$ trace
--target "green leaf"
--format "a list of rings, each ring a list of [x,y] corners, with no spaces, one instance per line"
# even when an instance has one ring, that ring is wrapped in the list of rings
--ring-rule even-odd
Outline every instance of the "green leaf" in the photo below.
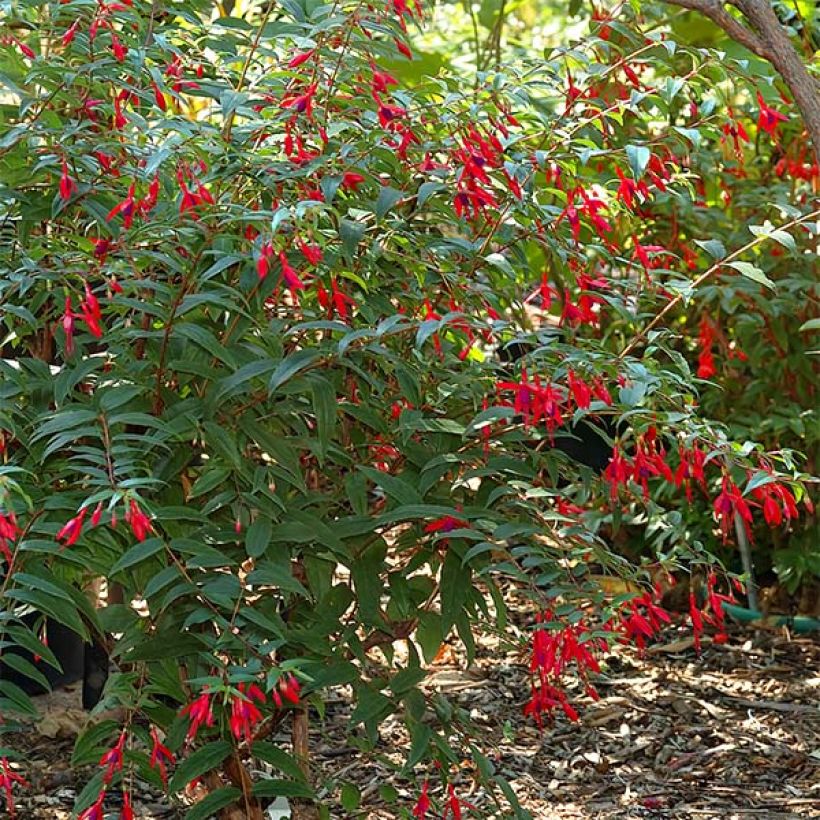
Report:
[[[763,226],[749,225],[750,232],[757,237],[762,237],[771,238],[789,250],[796,251],[796,244],[794,238],[786,231],[769,226]]]
[[[808,331],[820,330],[820,318],[815,318],[809,320],[805,322],[797,329],[801,332]]]
[[[405,195],[403,191],[387,186],[382,186],[379,193],[375,209],[375,214],[378,219],[382,219]]]
[[[346,782],[341,786],[340,801],[343,807],[349,814],[358,809],[361,802],[361,792],[353,783]]]
[[[194,751],[179,763],[168,785],[169,791],[173,793],[182,789],[194,779],[214,770],[231,754],[232,748],[230,742],[223,740],[219,740],[208,744]]]
[[[372,467],[360,466],[359,470],[378,486],[382,488],[386,494],[402,505],[413,505],[421,503],[422,499],[414,486],[397,476],[394,476]]]
[[[633,176],[637,180],[642,176],[651,158],[651,152],[649,148],[640,145],[628,144],[626,147],[626,154]]]
[[[318,438],[322,456],[327,454],[336,427],[338,408],[335,388],[328,380],[320,376],[312,375],[310,379],[314,411],[316,418]]]
[[[725,257],[727,252],[725,246],[720,240],[714,239],[708,240],[695,240],[695,243],[709,254],[714,259],[721,259]]]
[[[271,542],[273,526],[271,520],[263,516],[258,516],[246,531],[245,541],[246,551],[249,556],[253,558],[257,558],[263,555]]]
[[[268,387],[269,392],[272,393],[280,386],[297,373],[308,367],[320,357],[320,351],[313,348],[309,348],[296,351],[283,359],[271,376]]]
[[[765,286],[772,290],[776,289],[775,283],[767,277],[761,269],[750,263],[736,261],[725,263],[730,267],[736,270],[745,277]]]
[[[282,749],[272,743],[263,741],[254,742],[252,751],[254,757],[271,765],[289,777],[300,782],[304,780],[304,774],[293,756],[287,753]]]
[[[221,809],[239,801],[242,796],[241,790],[232,786],[224,786],[213,791],[190,807],[185,810],[185,817],[189,820],[208,820],[216,816]]]
[[[441,628],[445,637],[453,625],[467,600],[471,587],[471,569],[467,566],[462,565],[461,558],[455,550],[451,548],[447,553],[441,572]]]
[[[310,799],[314,797],[314,792],[306,783],[279,779],[264,779],[256,782],[252,788],[252,793],[257,796],[270,798],[283,796]]]
[[[131,547],[112,567],[109,572],[110,575],[114,575],[121,571],[137,564],[149,557],[163,550],[165,545],[163,539],[159,538],[150,538]]]

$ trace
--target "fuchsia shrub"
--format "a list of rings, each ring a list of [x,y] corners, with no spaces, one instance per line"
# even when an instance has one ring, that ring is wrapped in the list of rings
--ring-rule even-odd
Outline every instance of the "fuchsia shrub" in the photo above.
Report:
[[[519,584],[532,601],[532,693],[523,711],[540,724],[554,713],[578,716],[562,685],[568,674],[582,677],[592,698],[599,655],[617,639],[643,646],[669,620],[645,572],[616,556],[605,534],[626,517],[642,515],[656,549],[652,570],[711,565],[739,515],[746,529],[795,522],[810,509],[797,456],[734,439],[699,407],[700,379],[720,379],[725,368],[761,362],[737,306],[780,292],[772,246],[797,276],[818,243],[811,195],[818,182],[790,107],[738,62],[601,19],[585,43],[481,77],[475,90],[447,73],[408,88],[390,65],[413,56],[406,29],[424,16],[421,4],[287,1],[238,18],[220,18],[209,3],[188,0],[161,12],[145,0],[95,4],[21,2],[0,50],[0,70],[11,80],[0,116],[0,302],[3,326],[0,401],[0,546],[5,563],[3,640],[51,658],[40,631],[17,620],[15,605],[28,605],[84,635],[107,635],[115,668],[101,707],[121,706],[123,723],[102,722],[78,741],[74,762],[100,766],[75,807],[83,819],[100,818],[114,792],[122,792],[121,816],[130,818],[129,773],[174,793],[194,780],[209,792],[189,815],[202,818],[238,801],[255,818],[272,795],[312,796],[297,758],[268,739],[338,685],[352,688],[358,744],[374,748],[381,720],[400,710],[413,743],[406,774],[445,780],[444,816],[471,811],[447,780],[450,767],[471,754],[488,788],[514,804],[514,794],[458,728],[462,718],[427,699],[418,686],[443,641],[455,633],[473,659],[475,628],[506,628],[502,587]],[[595,477],[549,446],[576,420],[621,419],[605,474]],[[710,569],[705,610],[693,594],[691,619],[698,641],[707,622],[723,634],[724,572]],[[94,611],[77,585],[95,575],[123,586],[126,602]],[[724,246],[719,228],[733,198],[755,210],[762,226],[751,235],[736,225]],[[774,158],[778,198],[750,203],[747,177]],[[0,681],[3,732],[33,707],[24,692]],[[602,573],[623,575],[646,591],[613,598],[597,581]],[[11,808],[20,754],[4,746],[0,776]],[[533,345],[520,363],[501,366],[493,350],[517,337]],[[402,810],[425,818],[435,805],[427,778],[417,804]],[[250,760],[269,763],[280,776],[252,781]]]

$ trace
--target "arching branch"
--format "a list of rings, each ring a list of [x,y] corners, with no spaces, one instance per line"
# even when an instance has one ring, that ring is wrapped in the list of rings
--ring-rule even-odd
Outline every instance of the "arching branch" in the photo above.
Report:
[[[820,82],[811,75],[785,29],[778,19],[769,0],[728,0],[741,14],[743,19],[738,19],[727,10],[725,0],[663,0],[669,4],[699,12],[710,19],[734,40],[758,56],[768,61],[781,76],[789,89],[801,114],[813,144],[816,158],[820,163]]]

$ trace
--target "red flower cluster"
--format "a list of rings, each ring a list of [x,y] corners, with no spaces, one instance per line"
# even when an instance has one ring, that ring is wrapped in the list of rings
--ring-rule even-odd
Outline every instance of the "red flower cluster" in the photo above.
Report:
[[[594,377],[591,383],[586,382],[570,368],[567,374],[567,388],[562,388],[549,381],[542,383],[539,377],[535,376],[531,382],[524,366],[519,382],[502,381],[497,384],[497,389],[504,391],[515,391],[515,397],[512,403],[504,400],[499,401],[501,406],[512,406],[516,414],[523,416],[525,426],[535,425],[543,421],[550,435],[563,424],[567,416],[571,416],[575,408],[589,409],[593,397],[609,405],[613,402],[608,390],[600,377]]]
[[[583,622],[572,624],[561,624],[551,611],[536,616],[537,625],[532,634],[530,668],[531,680],[531,696],[524,708],[524,715],[531,715],[540,728],[543,724],[543,714],[549,716],[558,707],[573,721],[578,719],[578,713],[569,702],[561,686],[561,680],[569,665],[574,663],[581,679],[586,681],[590,672],[597,673],[601,671],[595,654],[605,648],[604,640],[586,637],[587,628]],[[597,698],[597,694],[592,686],[588,684],[586,692],[593,698]]]
[[[716,371],[712,350],[715,337],[715,330],[713,324],[707,316],[703,315],[700,323],[698,340],[699,350],[697,374],[698,378],[707,379],[715,375]]]
[[[751,524],[753,517],[748,502],[744,499],[741,491],[728,476],[723,476],[721,491],[714,501],[713,507],[725,543],[735,523],[735,516],[739,515],[745,529],[748,538],[751,539]]]
[[[707,577],[707,589],[706,608],[702,613],[698,606],[694,590],[690,592],[689,601],[689,612],[692,623],[696,650],[700,652],[702,635],[704,628],[704,623],[711,625],[718,631],[713,640],[717,643],[725,643],[727,639],[725,624],[725,616],[723,608],[723,603],[736,603],[736,599],[731,593],[727,595],[717,592],[717,575],[713,572]]]
[[[24,788],[29,788],[30,784],[19,774],[11,769],[10,763],[5,756],[0,759],[0,786],[3,790],[8,814],[12,818],[16,817],[13,790],[13,786],[18,785]]]
[[[103,782],[95,801],[92,805],[80,814],[78,820],[103,820],[105,815],[104,804],[107,793],[115,775],[123,770],[124,756],[124,747],[127,735],[124,729],[120,735],[116,744],[102,755],[99,765],[105,768],[103,775]],[[130,795],[123,790],[123,806],[120,816],[121,820],[133,820],[134,815],[130,800]]]
[[[675,476],[666,462],[666,451],[654,427],[650,427],[647,433],[637,438],[634,457],[631,461],[616,442],[609,464],[604,471],[604,479],[610,484],[610,496],[612,500],[617,499],[620,487],[628,487],[630,480],[641,487],[645,499],[649,498],[648,479],[661,476],[671,483],[676,483]]]
[[[620,612],[620,627],[624,636],[624,642],[634,643],[642,653],[648,639],[652,639],[662,626],[671,622],[670,615],[660,606],[656,602],[660,590],[656,589],[652,593],[647,592],[643,595],[630,601],[623,606]]]
[[[14,542],[17,538],[21,531],[17,524],[16,518],[13,510],[6,513],[0,513],[0,554],[7,563],[6,574],[10,573],[13,562],[13,557],[10,546],[10,542]]]
[[[156,727],[152,726],[150,732],[152,743],[152,749],[149,761],[150,768],[156,768],[159,772],[163,784],[167,789],[167,766],[176,764],[175,758],[172,752],[160,741]]]
[[[778,526],[782,523],[784,516],[787,521],[795,519],[799,516],[794,495],[788,487],[779,483],[770,483],[753,489],[752,494],[762,505],[765,521],[772,527]]]
[[[189,727],[186,736],[186,743],[192,742],[197,735],[202,726],[211,727],[214,725],[213,705],[212,705],[210,692],[205,688],[198,697],[180,711],[180,715],[189,717],[190,721]]]
[[[244,739],[249,745],[253,738],[253,727],[261,721],[263,716],[256,703],[264,704],[266,699],[264,694],[256,683],[247,684],[243,682],[237,686],[237,692],[231,696],[231,713],[229,721],[231,732],[238,741]]]

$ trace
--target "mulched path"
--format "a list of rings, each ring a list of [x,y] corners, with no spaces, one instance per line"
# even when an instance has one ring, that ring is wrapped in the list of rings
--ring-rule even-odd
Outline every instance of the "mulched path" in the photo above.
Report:
[[[441,652],[423,687],[466,711],[479,732],[481,745],[497,772],[507,779],[521,804],[536,820],[580,818],[764,818],[768,820],[820,817],[820,642],[779,632],[735,629],[726,645],[706,644],[697,657],[685,632],[669,628],[662,642],[641,658],[631,648],[616,649],[596,685],[601,696],[597,702],[571,691],[581,714],[579,723],[571,723],[562,715],[540,733],[521,713],[527,694],[526,659],[489,636],[479,644],[479,657],[468,670],[456,646]],[[407,817],[417,795],[416,785],[395,775],[410,742],[399,719],[382,725],[375,756],[365,757],[344,741],[350,710],[342,690],[329,702],[325,723],[312,722],[313,780],[334,818],[353,817],[380,820]],[[71,690],[42,698],[46,718],[26,733],[4,741],[29,753],[25,772],[33,787],[19,795],[18,818],[68,819],[74,798],[94,769],[74,770],[69,765],[74,736],[85,717],[77,707],[78,692]],[[467,761],[453,775],[458,795],[477,807],[464,817],[500,818],[514,816],[495,808],[486,792],[476,786]],[[167,820],[185,816],[184,807],[171,808],[165,798],[137,788],[135,814],[142,820]],[[345,783],[348,800],[359,791],[359,809],[346,813],[337,800]],[[297,807],[296,818],[311,816],[305,807]]]

